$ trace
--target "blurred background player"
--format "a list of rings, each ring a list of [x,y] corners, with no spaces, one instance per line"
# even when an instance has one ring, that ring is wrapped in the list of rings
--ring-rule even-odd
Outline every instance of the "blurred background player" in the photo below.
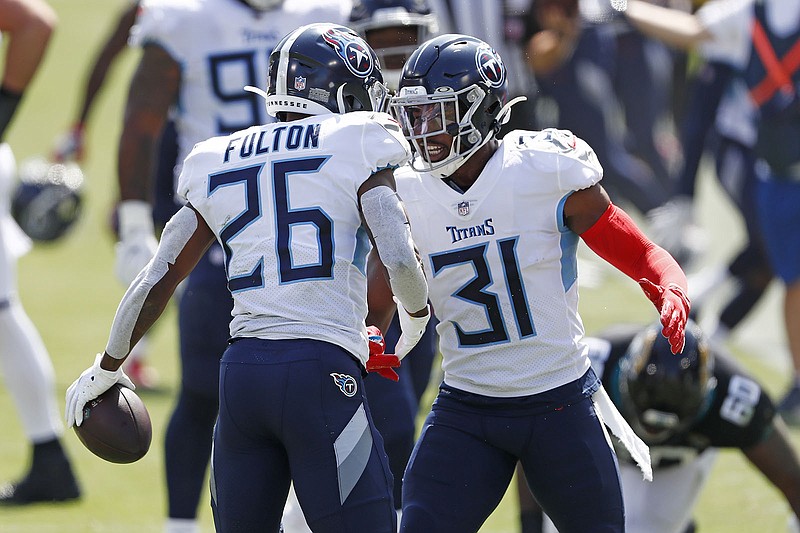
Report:
[[[131,82],[118,156],[120,242],[117,247],[117,274],[132,280],[140,268],[150,260],[156,243],[153,215],[169,218],[170,210],[159,207],[171,205],[172,213],[180,207],[173,194],[175,176],[180,172],[182,161],[197,141],[270,121],[258,96],[242,89],[246,86],[266,87],[267,63],[270,52],[288,28],[315,22],[344,22],[350,10],[349,2],[333,0],[290,2],[259,0],[210,0],[182,2],[160,1],[142,2],[129,42],[142,48],[142,57]],[[228,343],[232,301],[227,285],[222,247],[214,243],[186,280],[178,304],[181,368],[180,392],[166,432],[165,454],[168,507],[167,532],[197,532],[196,516],[210,455],[213,426],[217,416],[219,360]],[[174,171],[166,187],[157,188],[169,196],[158,195],[153,207],[152,178],[157,159],[157,148],[170,118],[174,120],[178,140]]]
[[[393,169],[407,162],[411,150],[391,116],[378,113],[387,95],[374,51],[351,29],[331,24],[312,24],[298,28],[282,39],[270,56],[268,91],[255,90],[266,97],[266,109],[282,124],[269,124],[199,142],[185,160],[177,188],[187,204],[168,222],[156,254],[132,284],[114,320],[108,347],[68,390],[68,422],[81,423],[83,404],[125,377],[120,367],[132,344],[157,319],[178,283],[189,273],[215,238],[225,244],[228,284],[236,303],[230,328],[232,340],[221,362],[219,418],[215,426],[212,477],[212,506],[218,531],[277,531],[290,481],[294,481],[298,496],[315,531],[395,533],[396,524],[391,495],[392,480],[381,439],[371,420],[360,374],[371,368],[365,319],[367,314],[365,263],[370,241],[381,255],[401,309],[406,309],[396,356],[402,358],[418,342],[428,321],[427,287],[401,203],[394,189]],[[367,145],[351,143],[353,138],[374,141]]]
[[[778,409],[787,420],[800,420],[800,234],[796,230],[800,225],[800,152],[796,149],[800,141],[800,100],[796,88],[800,82],[800,63],[793,61],[795,47],[800,45],[800,3],[792,0],[716,0],[705,4],[694,14],[662,7],[638,0],[628,0],[625,16],[642,31],[677,47],[702,49],[704,53],[730,65],[742,75],[751,101],[758,113],[757,125],[758,131],[754,145],[756,164],[755,196],[758,221],[772,271],[784,284],[783,316],[785,332],[794,375],[787,392],[779,402]]]
[[[134,24],[139,7],[139,1],[133,1],[121,11],[116,25],[100,49],[86,80],[84,91],[76,118],[68,131],[59,138],[51,156],[54,162],[63,162],[74,161],[82,164],[87,156],[86,143],[86,132],[91,111],[105,83],[107,76],[121,53],[126,48],[130,31]],[[159,231],[175,211],[175,203],[172,197],[173,175],[177,154],[177,143],[174,122],[169,120],[163,130],[159,143],[158,161],[153,182],[156,188],[155,195],[154,224]],[[148,339],[146,335],[137,343],[126,362],[126,372],[140,391],[155,389],[158,384],[158,374],[155,368],[147,364]],[[126,276],[121,276],[120,281],[126,286],[132,281]],[[166,195],[158,190],[159,186],[166,186],[169,191]],[[112,226],[117,234],[116,214],[114,212]]]
[[[10,146],[4,142],[7,130],[30,83],[39,68],[57,23],[56,13],[42,0],[0,0],[0,32],[8,40],[0,90],[0,362],[7,387],[15,403],[24,431],[32,447],[31,463],[27,474],[20,480],[0,486],[0,504],[17,505],[37,502],[74,500],[80,497],[80,490],[60,440],[64,429],[56,399],[54,370],[41,337],[23,309],[17,294],[16,265],[18,257],[26,252],[30,245],[10,216],[11,193],[16,179],[15,160]]]
[[[626,530],[630,533],[689,533],[695,531],[693,513],[719,451],[723,449],[738,449],[783,495],[795,516],[800,516],[800,463],[786,427],[762,385],[739,365],[728,353],[709,345],[699,327],[692,320],[687,324],[685,349],[678,357],[671,353],[669,344],[658,334],[659,326],[618,325],[609,328],[588,339],[592,365],[615,403],[637,433],[649,445],[654,471],[653,482],[646,482],[622,449],[618,450],[626,514]],[[522,533],[553,531],[551,523],[543,529],[541,511],[522,480],[519,485],[522,517]]]

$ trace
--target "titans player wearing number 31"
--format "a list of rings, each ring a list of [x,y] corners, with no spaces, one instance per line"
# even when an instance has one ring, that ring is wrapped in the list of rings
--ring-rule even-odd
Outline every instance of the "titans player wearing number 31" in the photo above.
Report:
[[[398,191],[404,202],[429,283],[431,303],[438,319],[444,379],[404,475],[401,532],[475,533],[503,497],[519,460],[525,469],[534,495],[562,533],[623,532],[624,512],[616,458],[605,433],[603,420],[631,451],[647,478],[651,475],[648,450],[616,410],[591,369],[578,307],[576,252],[579,237],[603,258],[638,282],[659,311],[664,333],[676,354],[682,350],[688,310],[685,275],[671,256],[648,240],[624,212],[612,204],[599,183],[603,171],[590,146],[567,131],[511,131],[500,141],[493,137],[509,116],[505,66],[488,44],[468,36],[450,34],[431,39],[418,48],[407,61],[391,107],[416,153],[410,165],[418,172],[397,174]]]
[[[296,29],[281,40],[270,57],[266,111],[280,121],[198,143],[184,162],[177,191],[188,203],[166,224],[156,255],[128,289],[116,314],[106,350],[67,390],[67,423],[82,423],[82,406],[117,382],[127,383],[120,366],[132,346],[157,319],[178,283],[189,273],[215,238],[225,250],[227,280],[234,302],[230,344],[220,364],[220,404],[212,458],[211,491],[216,528],[220,532],[277,532],[291,481],[308,522],[314,532],[395,533],[397,520],[392,501],[392,478],[380,436],[371,419],[361,375],[369,367],[366,325],[366,257],[371,240],[387,269],[389,283],[407,313],[396,355],[402,357],[419,339],[428,321],[427,287],[402,206],[394,189],[393,169],[407,162],[411,151],[398,126],[382,109],[386,92],[375,53],[353,30],[332,24],[313,24]]]

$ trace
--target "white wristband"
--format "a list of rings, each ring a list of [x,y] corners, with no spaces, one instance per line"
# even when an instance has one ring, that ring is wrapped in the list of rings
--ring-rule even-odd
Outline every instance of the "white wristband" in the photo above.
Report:
[[[155,234],[154,226],[152,218],[152,210],[151,206],[148,202],[141,200],[125,200],[120,203],[118,207],[119,226],[120,240],[124,240],[131,235],[145,232],[151,235]]]

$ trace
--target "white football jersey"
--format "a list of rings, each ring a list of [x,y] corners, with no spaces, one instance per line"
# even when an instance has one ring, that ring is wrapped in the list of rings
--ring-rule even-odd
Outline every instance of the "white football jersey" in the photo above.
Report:
[[[131,32],[130,44],[140,46],[155,44],[163,48],[181,67],[181,91],[174,112],[179,146],[177,176],[181,163],[196,143],[214,136],[223,135],[274,120],[267,115],[262,97],[242,89],[247,85],[266,89],[269,56],[275,46],[286,33],[303,25],[316,22],[344,23],[349,15],[351,0],[317,0],[285,1],[280,9],[259,13],[238,0],[145,0]]]
[[[430,300],[438,320],[445,383],[470,392],[499,398],[537,394],[580,378],[589,368],[583,325],[579,315],[576,253],[579,237],[563,223],[563,204],[572,192],[599,183],[603,171],[592,149],[570,132],[550,129],[539,132],[515,131],[507,134],[475,183],[463,195],[428,173],[397,172],[398,191],[408,212],[413,237],[419,249],[429,285]]]
[[[354,112],[343,115],[323,115],[296,121],[259,126],[199,143],[187,158],[178,182],[178,194],[199,211],[225,250],[227,281],[234,298],[233,318],[230,327],[232,337],[254,337],[270,339],[314,338],[337,344],[366,361],[368,355],[366,329],[366,256],[371,247],[359,213],[357,190],[376,171],[406,164],[411,151],[396,122],[384,113]]]

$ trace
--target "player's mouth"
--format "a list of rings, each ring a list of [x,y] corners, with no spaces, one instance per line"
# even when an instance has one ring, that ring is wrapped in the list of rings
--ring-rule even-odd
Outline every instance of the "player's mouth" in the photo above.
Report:
[[[449,152],[448,146],[433,142],[426,142],[426,159],[431,162],[436,162],[440,161],[446,157]]]

